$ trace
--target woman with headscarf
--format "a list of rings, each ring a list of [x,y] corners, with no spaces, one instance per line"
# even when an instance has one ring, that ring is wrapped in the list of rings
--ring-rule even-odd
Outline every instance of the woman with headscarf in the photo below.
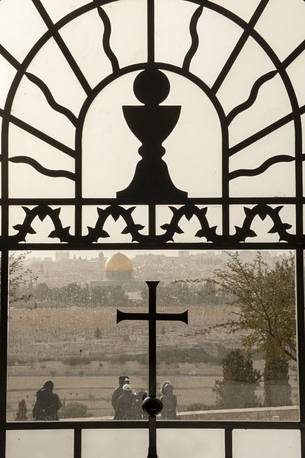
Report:
[[[161,415],[162,419],[177,419],[177,399],[176,395],[173,394],[173,385],[168,381],[163,383],[161,390],[161,400],[163,404],[163,408],[161,412]]]

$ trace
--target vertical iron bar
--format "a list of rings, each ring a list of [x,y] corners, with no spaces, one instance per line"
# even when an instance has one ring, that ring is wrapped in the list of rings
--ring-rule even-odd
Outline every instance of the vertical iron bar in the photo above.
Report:
[[[80,238],[82,234],[82,181],[83,177],[82,170],[82,123],[78,118],[75,139],[75,150],[76,154],[75,161],[75,203],[74,207],[75,215],[74,222],[75,220],[75,235]]]
[[[75,213],[75,234],[77,237],[81,237],[82,233],[82,165],[81,150],[78,151],[79,155],[75,160],[75,173],[76,177],[75,188],[75,199],[76,203],[74,207]]]
[[[3,427],[1,424],[0,433],[0,456],[4,458],[6,455],[6,432],[4,424]]]
[[[147,57],[148,63],[153,63],[155,60],[155,0],[147,0],[147,53]]]
[[[149,227],[149,235],[151,236],[155,236],[156,234],[156,205],[152,204],[150,204],[149,207],[149,217],[148,221]]]
[[[1,207],[1,233],[2,237],[7,237],[9,232],[9,208],[8,204],[9,192],[9,183],[8,156],[7,141],[8,143],[9,127],[8,122],[3,118],[3,123],[1,137],[1,153],[2,157],[1,176],[1,197],[3,200]]]
[[[82,430],[79,428],[75,428],[74,431],[74,458],[81,458],[82,452],[81,448],[82,444]]]
[[[301,458],[304,458],[305,456],[305,430],[303,429],[300,430],[301,440]]]
[[[232,434],[232,430],[231,428],[227,428],[226,430],[225,428],[225,458],[232,458],[233,456],[233,447]]]
[[[294,122],[295,128],[295,180],[296,200],[296,204],[295,208],[296,214],[296,237],[300,239],[303,235],[304,230],[303,217],[303,150],[302,146],[303,142],[302,125],[300,119]]]
[[[10,125],[7,119],[4,116],[2,120],[1,137],[1,155],[2,159],[1,172],[1,197],[3,201],[1,207],[1,237],[8,237],[9,231],[9,206],[8,202],[9,196],[9,166],[8,159],[9,127]],[[12,102],[12,98],[10,96],[10,91],[7,97],[7,100],[5,106],[5,111],[6,109],[10,110]]]
[[[224,237],[229,237],[230,233],[230,210],[229,199],[230,193],[229,170],[229,132],[227,122],[225,119],[222,123],[222,197],[223,201],[222,208],[222,232]]]
[[[301,422],[305,422],[305,358],[304,354],[305,346],[304,313],[304,265],[303,248],[298,248],[296,255],[296,294],[297,316],[297,352],[298,370],[299,392],[300,420]],[[301,458],[305,458],[304,454]]]
[[[149,443],[148,454],[148,458],[157,458],[157,447],[156,428],[156,417],[150,417],[149,420]]]
[[[6,438],[6,433],[5,426],[6,422],[7,382],[7,347],[8,325],[8,277],[9,255],[8,249],[1,252],[1,299],[0,322],[0,398],[0,428],[1,432],[0,439],[0,456],[5,458]]]
[[[149,396],[154,397],[156,396],[156,292],[157,286],[159,282],[155,281],[149,281],[147,283],[149,290]]]

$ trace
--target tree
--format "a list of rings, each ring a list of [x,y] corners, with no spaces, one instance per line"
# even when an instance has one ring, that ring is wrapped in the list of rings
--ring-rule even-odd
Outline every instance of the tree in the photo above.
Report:
[[[273,267],[268,266],[264,259],[259,251],[252,262],[242,262],[239,253],[229,254],[229,260],[225,268],[216,270],[213,281],[233,298],[230,303],[238,306],[237,310],[233,312],[233,319],[220,325],[227,328],[232,332],[241,331],[247,331],[243,339],[246,348],[255,348],[264,352],[265,356],[264,383],[264,394],[265,406],[291,405],[291,389],[289,383],[289,360],[296,361],[295,317],[294,265],[292,256],[283,258],[277,261]]]
[[[294,264],[292,256],[280,258],[271,268],[264,260],[262,255],[259,251],[252,262],[242,262],[239,253],[228,253],[229,259],[225,268],[215,270],[213,282],[231,297],[231,304],[238,306],[232,313],[232,319],[218,326],[227,328],[230,332],[247,331],[243,339],[244,343],[248,349],[255,347],[257,349],[262,350],[270,356],[276,358],[281,358],[296,361],[295,316],[295,296],[294,273]]]
[[[259,371],[253,368],[253,362],[249,354],[245,353],[239,349],[230,351],[223,360],[223,380],[219,381],[216,381],[214,390],[217,396],[216,401],[217,407],[226,408],[246,408],[259,406],[260,402],[255,393],[256,388],[258,387],[261,376]]]
[[[10,304],[17,302],[24,301],[28,301],[32,296],[32,283],[36,278],[33,273],[31,269],[25,266],[25,260],[29,252],[11,252],[9,258],[9,296]]]

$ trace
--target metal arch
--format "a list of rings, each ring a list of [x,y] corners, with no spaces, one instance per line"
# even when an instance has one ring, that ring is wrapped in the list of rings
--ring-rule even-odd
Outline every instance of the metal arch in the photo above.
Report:
[[[112,73],[97,84],[92,90],[91,95],[87,97],[80,111],[79,118],[80,124],[76,127],[80,134],[83,129],[84,121],[90,106],[99,93],[115,80],[120,77],[132,72],[138,71],[144,69],[148,64],[144,62],[122,67],[118,73]],[[221,123],[225,129],[226,119],[224,111],[217,97],[205,83],[193,73],[188,71],[188,72],[183,71],[182,68],[171,64],[160,62],[155,62],[156,66],[161,69],[177,74],[184,77],[195,84],[198,87],[208,96],[218,114]]]
[[[273,63],[280,75],[285,87],[292,106],[295,117],[301,122],[301,117],[299,111],[299,106],[293,86],[287,73],[283,67],[281,62],[270,46],[256,30],[250,30],[250,34],[266,53]],[[41,48],[52,36],[52,31],[48,30],[36,43],[26,57],[21,65],[20,71],[18,70],[8,93],[4,111],[10,113],[12,104],[22,77],[26,70],[37,53]],[[183,0],[185,1],[205,6],[223,15],[234,22],[242,28],[247,29],[247,23],[241,18],[225,8],[205,0]],[[90,11],[96,7],[95,1],[79,8],[68,14],[54,25],[54,30],[59,30],[73,20],[82,15]],[[119,0],[98,0],[99,5],[104,5]],[[187,77],[191,74],[182,69],[180,75]],[[162,63],[157,65],[167,66],[171,64]],[[5,124],[10,122],[4,118]],[[203,81],[203,86],[207,87]],[[178,69],[180,67],[174,67]]]
[[[301,117],[299,111],[300,108],[296,96],[293,86],[290,79],[281,62],[271,47],[257,31],[253,29],[249,33],[265,52],[271,60],[281,77],[291,103],[295,115],[301,122]],[[21,65],[21,69],[17,71],[16,75],[8,93],[4,111],[10,113],[12,103],[19,85],[24,73],[37,53],[42,47],[52,36],[52,31],[48,30],[36,43],[32,48]],[[202,5],[211,9],[226,17],[244,29],[247,28],[248,23],[241,18],[225,8],[208,0],[183,0],[192,3]],[[90,11],[96,7],[96,0],[79,8],[68,14],[57,22],[54,26],[54,30],[59,30],[73,20],[82,15]],[[112,3],[119,0],[97,0],[100,5]],[[181,69],[181,75],[187,77],[192,74]],[[158,63],[158,65],[166,66],[171,64],[163,63]],[[203,81],[203,86],[207,87]]]
[[[228,125],[224,111],[215,93],[208,87],[206,83],[190,71],[171,64],[160,62],[154,62],[159,69],[167,70],[186,78],[202,90],[207,96],[213,105],[218,115],[221,127],[222,135],[222,196],[223,202],[222,206],[223,210],[223,226],[225,235],[229,237],[229,204],[226,202],[229,197],[229,138]],[[144,69],[148,63],[139,63],[122,68],[115,73],[110,74],[100,82],[92,91],[91,95],[87,97],[80,111],[76,133],[76,149],[79,153],[76,159],[77,174],[77,183],[78,193],[77,197],[81,200],[82,172],[82,136],[85,117],[91,104],[96,96],[109,84],[119,77],[134,71]]]
[[[296,100],[297,106],[296,110],[299,119],[300,117],[298,111],[299,107],[293,87],[289,77],[287,73],[283,67],[281,62],[270,46],[256,30],[251,30],[249,34],[260,46],[266,53],[275,66],[281,77],[292,105],[293,106],[292,100],[293,96]],[[4,110],[10,112],[11,99],[14,98],[22,77],[27,68],[37,53],[42,47],[52,36],[52,30],[48,30],[36,43],[32,48],[21,65],[23,67],[17,73],[12,84],[7,97],[7,101]],[[183,0],[195,4],[203,5],[223,15],[244,29],[247,28],[248,23],[227,9],[207,0]],[[96,1],[89,3],[79,8],[68,14],[53,25],[56,32],[73,20],[82,15],[90,11],[96,7]],[[97,0],[100,5],[103,5],[114,2],[119,0]],[[182,71],[181,76],[187,76],[182,69]]]
[[[129,73],[142,70],[147,66],[147,63],[137,63],[139,64],[130,65],[122,68],[117,72],[109,75],[97,84],[85,101],[80,111],[78,121],[76,132],[76,150],[80,155],[76,157],[77,169],[77,177],[80,182],[81,178],[82,144],[82,138],[85,119],[88,111],[93,101],[101,91],[118,78]],[[202,80],[192,73],[174,65],[161,62],[155,62],[155,65],[160,69],[165,70],[184,77],[189,81],[195,84],[209,99],[213,105],[218,115],[222,133],[222,161],[224,162],[228,156],[228,151],[229,147],[228,142],[228,128],[225,113],[217,97],[206,84]],[[223,167],[225,176],[230,172]],[[81,199],[80,192],[77,198]],[[228,196],[224,196],[225,199]]]

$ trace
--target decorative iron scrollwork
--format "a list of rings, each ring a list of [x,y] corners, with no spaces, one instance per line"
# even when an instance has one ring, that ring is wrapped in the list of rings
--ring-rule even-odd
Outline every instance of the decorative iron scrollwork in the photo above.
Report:
[[[58,238],[62,242],[68,243],[73,241],[73,237],[70,233],[70,226],[64,228],[60,218],[61,207],[54,209],[48,206],[44,205],[40,205],[32,209],[26,207],[22,207],[26,215],[24,220],[22,224],[18,224],[12,227],[17,231],[17,234],[8,238],[15,242],[25,242],[28,234],[36,234],[36,231],[33,229],[32,224],[37,217],[42,221],[47,217],[50,218],[54,226],[54,230],[49,234],[49,239]]]
[[[293,243],[297,241],[296,236],[288,232],[292,226],[281,218],[280,213],[283,206],[272,207],[265,204],[258,204],[252,208],[244,207],[245,217],[241,226],[235,226],[235,233],[229,236],[221,235],[221,226],[210,225],[208,217],[208,207],[202,207],[189,203],[179,207],[169,206],[173,216],[165,223],[159,227],[165,232],[156,235],[146,234],[142,232],[148,228],[134,220],[133,213],[136,208],[135,206],[127,208],[115,204],[102,208],[97,208],[97,219],[94,227],[88,226],[87,233],[81,236],[76,236],[71,233],[71,226],[64,226],[60,218],[61,208],[54,208],[44,205],[40,205],[33,208],[23,207],[25,217],[22,223],[13,226],[17,233],[7,238],[5,243],[16,244],[27,241],[27,236],[37,234],[32,225],[37,217],[42,221],[49,217],[55,227],[49,235],[50,239],[58,238],[60,242],[68,244],[82,243],[87,245],[106,242],[102,239],[107,239],[111,236],[105,229],[105,225],[110,217],[116,222],[121,217],[126,225],[121,233],[131,237],[131,242],[139,244],[144,243],[157,247],[168,243],[175,242],[175,236],[184,232],[179,225],[184,216],[189,222],[193,217],[200,223],[200,229],[192,235],[200,239],[206,239],[206,241],[200,241],[199,244],[208,243],[223,245],[228,244],[237,245],[259,236],[252,227],[254,219],[258,216],[262,221],[269,217],[272,223],[269,233],[277,234],[281,242]],[[305,242],[305,235],[301,242]],[[5,239],[0,238],[0,243]]]

